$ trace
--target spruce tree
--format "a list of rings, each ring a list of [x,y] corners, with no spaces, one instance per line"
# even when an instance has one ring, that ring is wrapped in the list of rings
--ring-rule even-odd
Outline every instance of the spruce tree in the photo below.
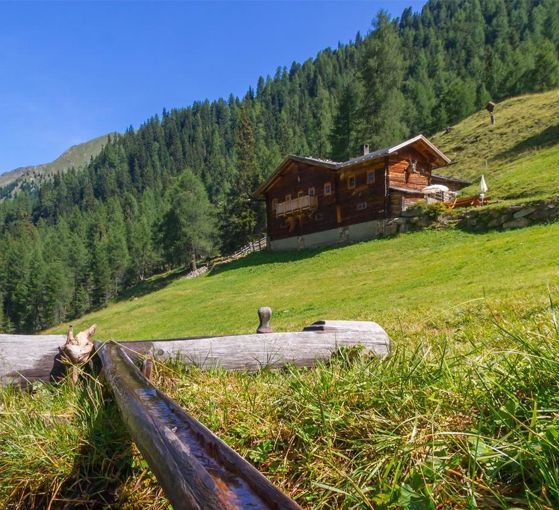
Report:
[[[215,214],[202,183],[191,171],[187,170],[180,177],[177,183],[170,192],[169,206],[162,219],[158,234],[160,244],[167,262],[172,265],[190,266],[193,270],[197,268],[197,258],[211,254],[214,245],[216,230]]]
[[[252,195],[257,186],[259,173],[256,158],[254,133],[245,107],[240,109],[235,147],[236,161],[236,177],[227,198],[225,208],[222,214],[222,245],[225,252],[231,251],[241,246],[253,238],[255,234],[264,228],[264,215],[263,206],[257,203]]]
[[[351,79],[343,88],[334,119],[332,130],[330,134],[331,152],[331,158],[336,161],[345,161],[357,155],[360,143],[359,136],[361,128],[359,110],[362,94],[361,83],[355,79]]]
[[[401,89],[404,77],[405,65],[401,44],[395,25],[390,19],[387,13],[381,11],[377,16],[375,23],[375,30],[366,43],[360,75],[364,90],[364,96],[361,112],[362,128],[361,135],[363,143],[369,143],[375,148],[383,147],[400,141],[408,134],[404,116],[406,105]]]

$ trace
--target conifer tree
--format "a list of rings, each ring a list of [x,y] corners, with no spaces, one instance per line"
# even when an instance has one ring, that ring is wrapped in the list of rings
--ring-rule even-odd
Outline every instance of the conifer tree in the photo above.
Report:
[[[405,100],[401,90],[404,77],[405,65],[400,41],[394,24],[390,19],[387,13],[380,11],[375,22],[375,30],[372,35],[367,41],[360,74],[364,90],[363,104],[361,109],[362,125],[362,142],[371,144],[375,148],[383,147],[399,141],[406,137],[407,131],[404,117],[405,107]]]
[[[246,108],[242,107],[239,113],[239,121],[235,146],[236,162],[237,171],[235,180],[228,195],[225,209],[222,214],[222,229],[223,247],[225,251],[231,251],[246,243],[260,230],[264,229],[264,215],[262,205],[257,203],[252,194],[256,189],[258,181],[258,170],[256,158],[254,133],[248,116]]]
[[[362,94],[361,84],[358,80],[351,79],[343,88],[337,109],[334,119],[333,126],[330,136],[331,150],[331,158],[336,161],[345,161],[357,155],[360,143],[359,138],[359,134],[361,130],[359,110]]]
[[[538,49],[535,57],[534,68],[531,72],[528,72],[527,81],[527,85],[531,90],[538,91],[545,91],[553,89],[559,85],[559,60],[557,50],[549,40],[544,40]]]
[[[213,249],[216,231],[215,215],[202,183],[191,171],[187,170],[180,177],[170,193],[169,206],[159,227],[159,239],[165,258],[170,264],[188,266],[194,271],[197,267],[197,257],[209,255]]]

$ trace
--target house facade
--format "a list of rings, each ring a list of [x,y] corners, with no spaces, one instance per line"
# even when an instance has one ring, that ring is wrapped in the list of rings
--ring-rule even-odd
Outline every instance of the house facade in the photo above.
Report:
[[[424,199],[424,188],[433,184],[444,185],[453,190],[463,188],[468,182],[433,174],[433,170],[449,164],[451,160],[422,134],[399,144],[372,152],[365,145],[362,156],[343,162],[289,155],[256,191],[255,196],[266,201],[267,219],[267,232],[271,248],[276,250],[309,247],[370,239],[387,233],[391,219],[400,216],[402,212],[413,203]]]

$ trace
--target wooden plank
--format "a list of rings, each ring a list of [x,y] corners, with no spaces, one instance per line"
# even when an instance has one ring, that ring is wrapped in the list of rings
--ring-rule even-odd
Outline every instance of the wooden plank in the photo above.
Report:
[[[274,486],[256,469],[209,430],[189,415],[175,402],[151,385],[134,365],[123,349],[109,341],[99,352],[105,378],[113,391],[118,408],[133,440],[151,468],[175,510],[227,510],[252,508],[265,510],[270,509],[300,510],[299,506]]]
[[[178,358],[187,363],[194,364],[204,369],[219,368],[234,370],[256,371],[264,367],[278,368],[290,362],[298,366],[312,366],[318,359],[326,359],[335,351],[341,347],[363,345],[366,352],[372,352],[382,357],[389,353],[390,343],[388,335],[378,324],[369,323],[368,329],[356,330],[351,321],[325,321],[331,324],[338,323],[336,329],[313,331],[261,334],[137,341],[125,341],[120,343],[133,355],[144,355],[151,349],[155,358],[161,360]],[[58,347],[64,345],[65,337],[61,335],[42,336],[0,335],[0,380],[2,384],[38,380],[49,380],[58,354]],[[103,342],[96,342],[96,350],[101,346]]]

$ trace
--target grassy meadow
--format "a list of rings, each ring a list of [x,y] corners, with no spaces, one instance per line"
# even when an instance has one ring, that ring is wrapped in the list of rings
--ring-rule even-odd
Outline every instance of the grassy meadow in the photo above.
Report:
[[[453,314],[475,302],[501,300],[533,303],[545,299],[547,286],[559,283],[558,237],[559,224],[532,227],[516,231],[470,234],[456,230],[432,230],[326,250],[310,250],[294,253],[262,252],[222,267],[212,273],[193,279],[185,279],[175,274],[154,278],[120,301],[102,310],[83,317],[73,325],[77,331],[94,323],[98,325],[98,337],[104,339],[150,339],[254,332],[258,322],[256,312],[259,306],[267,305],[273,308],[272,326],[278,331],[299,330],[318,319],[374,320],[389,330],[404,324],[412,329]],[[67,325],[60,325],[50,332],[65,332]]]
[[[382,361],[354,350],[343,351],[312,369],[264,370],[256,374],[200,371],[177,363],[155,364],[155,383],[307,509],[447,509],[470,508],[499,509],[553,509],[559,506],[559,326],[554,291],[538,304],[527,293],[527,303],[492,303],[477,301],[442,317],[415,324],[391,322],[389,330],[394,345],[391,355]],[[11,389],[0,392],[0,506],[10,509],[45,508],[92,508],[165,509],[168,505],[142,457],[128,439],[109,393],[98,380],[87,376],[78,386],[36,383],[33,392],[26,395]]]

